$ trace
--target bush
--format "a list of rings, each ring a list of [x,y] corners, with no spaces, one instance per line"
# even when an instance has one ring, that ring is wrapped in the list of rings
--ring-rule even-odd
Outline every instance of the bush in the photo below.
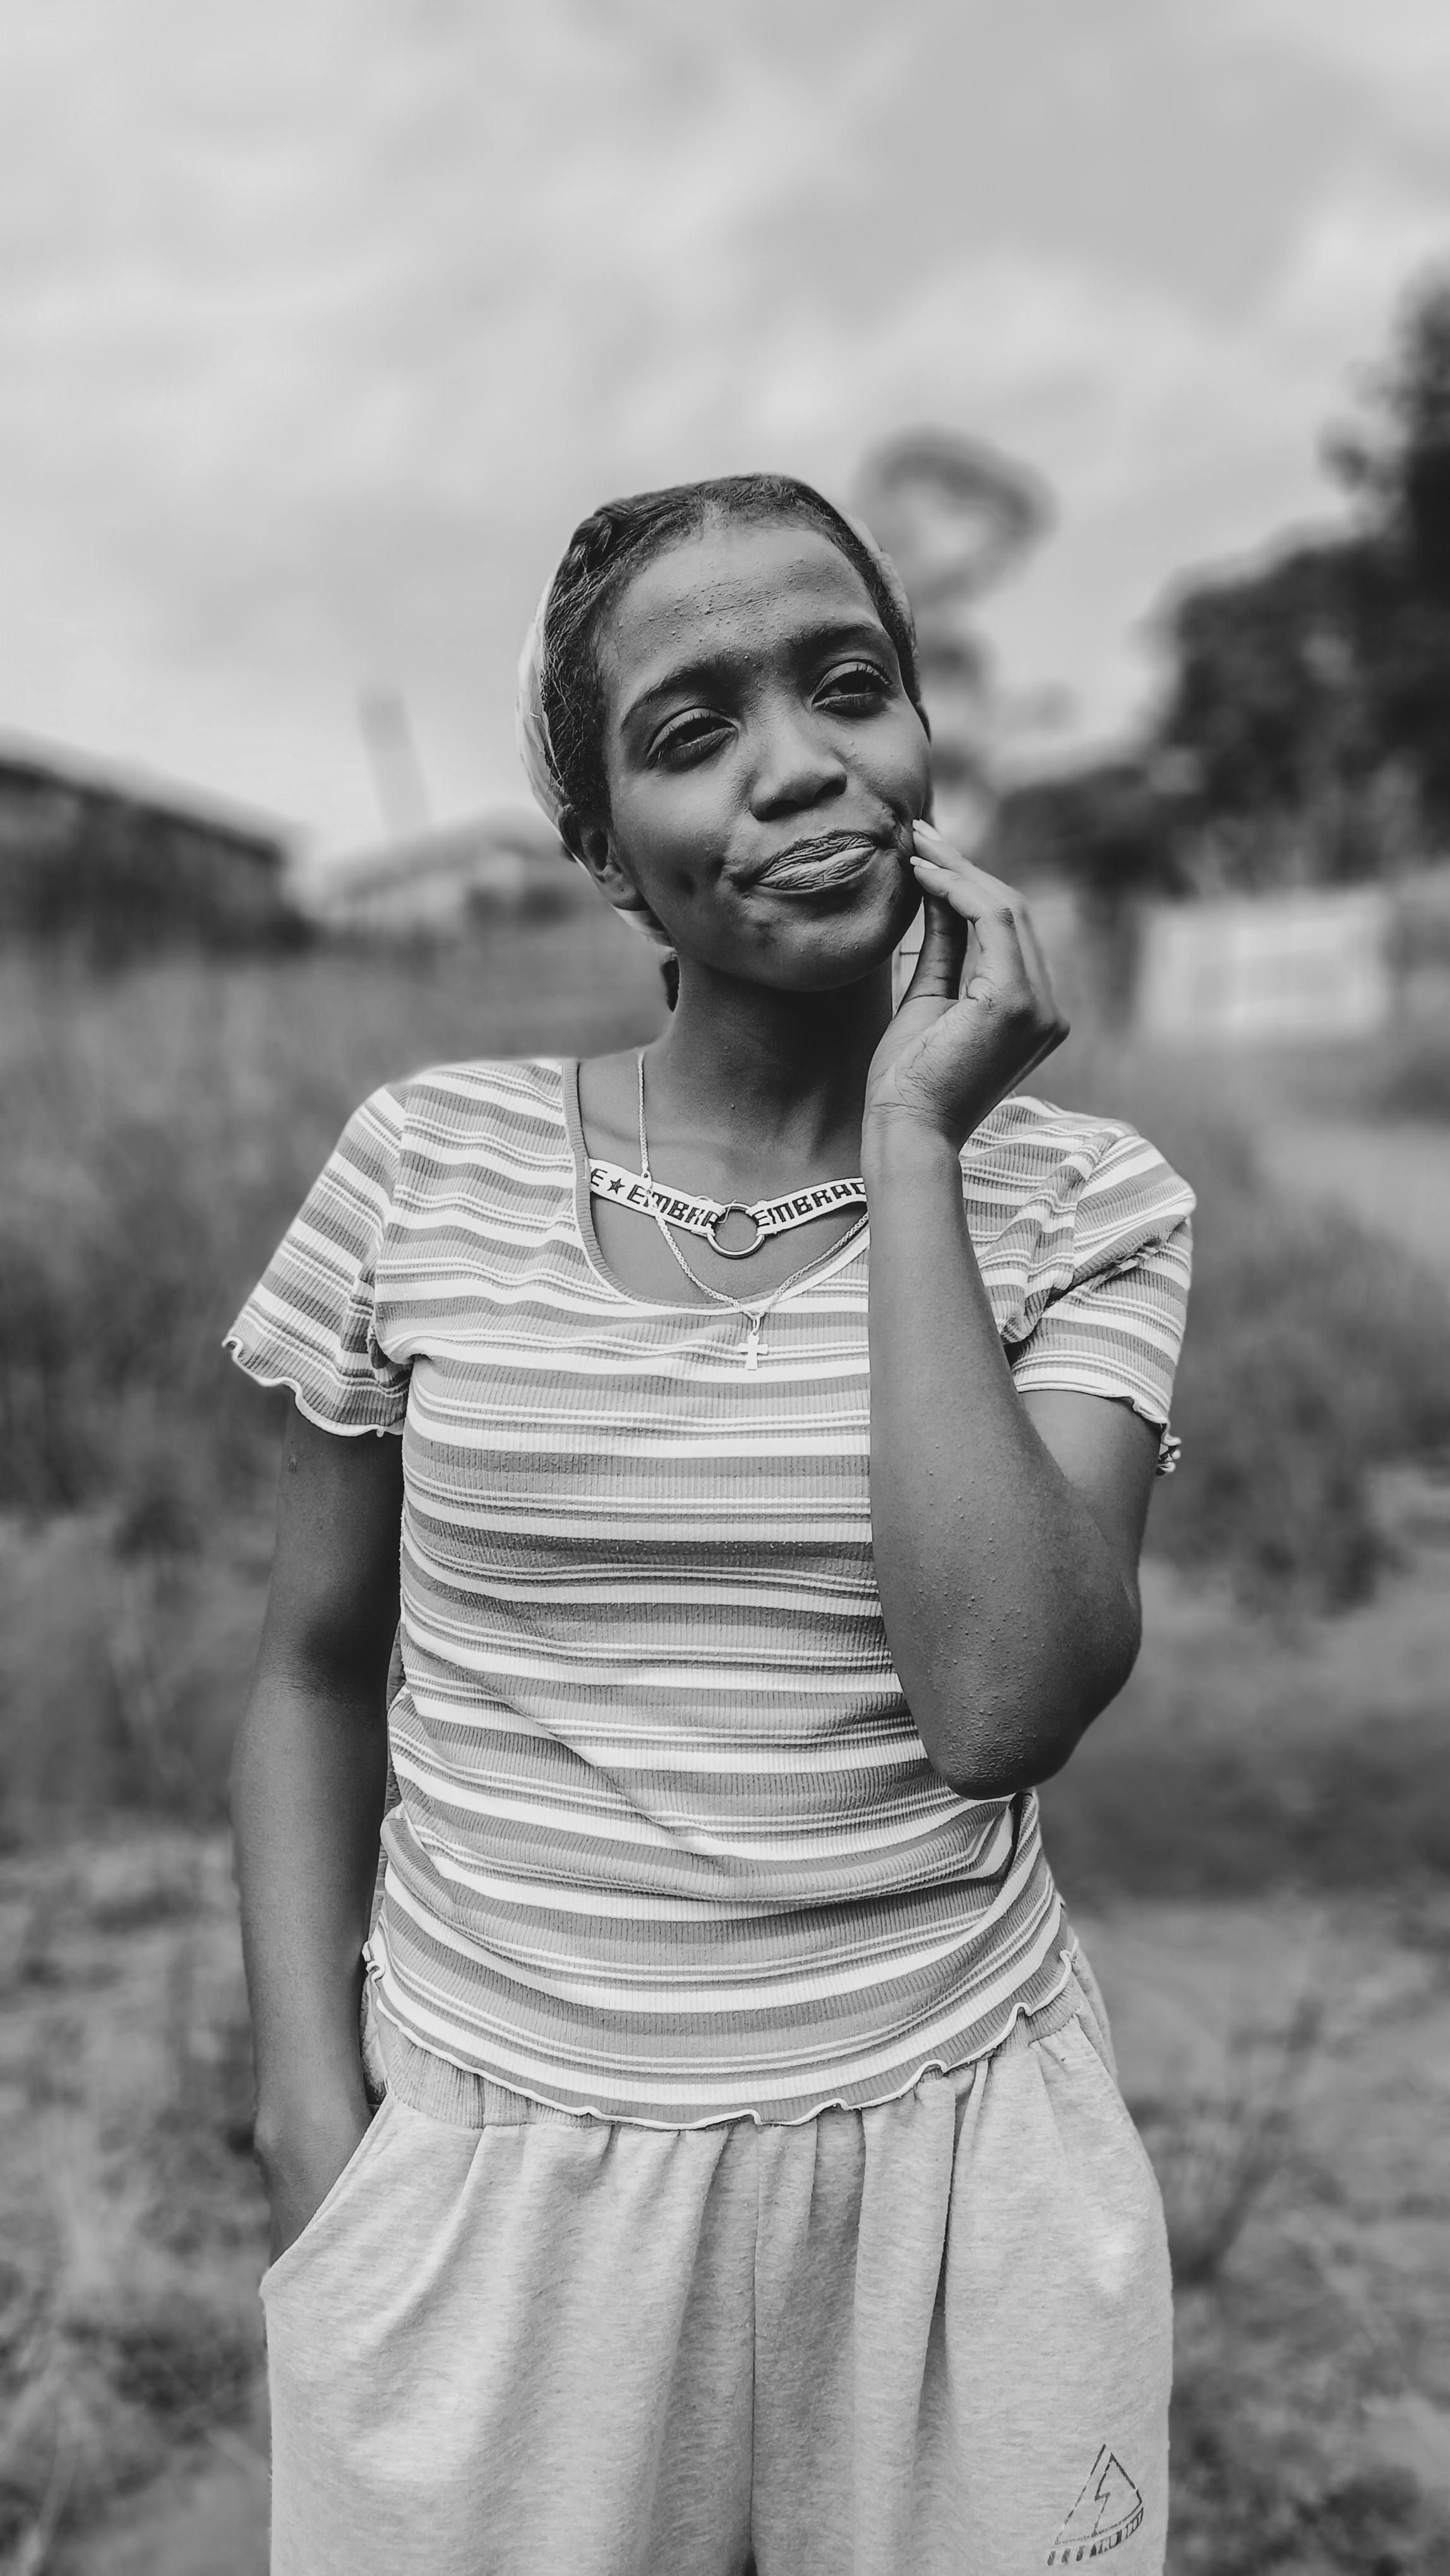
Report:
[[[1450,1442],[1450,1310],[1436,1281],[1338,1213],[1284,1207],[1255,1181],[1225,1188],[1211,1172],[1202,1195],[1193,1304],[1176,1406],[1185,1460],[1155,1515],[1153,1547],[1181,1565],[1222,1564],[1247,1599],[1336,1607],[1367,1597],[1390,1551],[1374,1510],[1374,1470],[1393,1462],[1431,1459]]]
[[[1093,1108],[1137,1123],[1196,1189],[1194,1284],[1173,1417],[1185,1449],[1180,1472],[1158,1489],[1148,1535],[1151,1550],[1188,1569],[1222,1570],[1252,1606],[1333,1609],[1367,1598],[1392,1552],[1374,1503],[1378,1471],[1393,1464],[1434,1462],[1450,1447],[1450,1305],[1438,1279],[1390,1241],[1370,1234],[1339,1211],[1290,1200],[1263,1179],[1246,1129],[1195,1094],[1185,1073],[1157,1071],[1150,1085],[1142,1067],[1089,1063],[1062,1087]]]
[[[498,926],[494,937],[419,956],[324,952],[262,963],[171,962],[101,982],[66,964],[0,968],[0,1599],[8,1640],[0,1675],[0,1813],[10,1834],[44,1811],[142,1804],[194,1816],[214,1814],[265,1582],[280,1397],[263,1398],[223,1358],[219,1338],[357,1101],[381,1078],[436,1059],[543,1048],[582,1053],[646,1036],[663,1014],[653,957],[600,913]],[[1450,1437],[1450,1336],[1437,1286],[1342,1220],[1285,1206],[1262,1185],[1242,1134],[1162,1079],[1137,1103],[1133,1067],[1117,1065],[1075,1088],[1104,1110],[1137,1119],[1200,1190],[1197,1279],[1176,1419],[1187,1449],[1181,1474],[1158,1491],[1150,1544],[1185,1567],[1225,1570],[1247,1600],[1316,1606],[1361,1598],[1387,1557],[1373,1502],[1378,1464],[1424,1457]]]
[[[1376,1092],[1375,1107],[1381,1116],[1450,1122],[1450,1036],[1443,1027],[1422,1026],[1409,1029],[1392,1049]],[[1445,1001],[1450,1005],[1450,978],[1445,979]]]

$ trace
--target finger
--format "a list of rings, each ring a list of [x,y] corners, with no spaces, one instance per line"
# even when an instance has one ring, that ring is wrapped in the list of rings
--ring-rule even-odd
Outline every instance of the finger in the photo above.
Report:
[[[1036,1070],[1063,1042],[1069,1034],[1069,1023],[1050,1001],[1039,1010],[1037,1041],[1029,1056],[1025,1058],[1015,1081],[1019,1083]]]
[[[944,867],[918,852],[912,866],[926,895],[935,896],[972,929],[976,951],[965,989],[971,995],[978,986],[1004,997],[1011,995],[1035,996],[1035,988],[1018,927],[1019,898],[1007,887],[960,860],[956,868]]]
[[[960,861],[963,855],[951,841],[932,823],[919,819],[912,824],[912,838],[917,848],[942,860],[951,859]]]
[[[984,926],[995,925],[998,934],[994,944],[999,951],[1006,936],[1021,955],[1021,943],[1017,940],[1016,921],[1024,909],[1021,896],[1012,888],[986,874],[956,852],[948,850],[945,860],[918,849],[911,856],[912,872],[924,893],[934,894],[982,936]]]
[[[1030,909],[1024,906],[1018,917],[1019,931],[1030,973],[1042,1003],[1051,1015],[1060,1017],[1051,967]]]
[[[1063,1042],[1069,1027],[1056,1002],[1050,971],[1027,906],[1019,892],[963,856],[931,826],[918,825],[913,868],[925,894],[935,894],[971,927],[966,973],[959,987],[963,997],[1005,1008],[1040,1030],[1039,1040],[1020,1068],[1025,1074]]]
[[[1050,972],[1026,904],[1016,890],[974,865],[929,827],[918,827],[912,869],[930,904],[933,898],[967,926],[970,933],[965,973],[959,988],[962,1002],[978,1004],[1012,1025],[1022,1049],[1002,1091],[1017,1087],[1061,1043],[1069,1031],[1053,996]]]
[[[1027,1070],[1031,1070],[1059,1047],[1070,1033],[1070,1023],[1057,998],[1050,963],[1029,907],[1023,904],[1018,911],[1018,924],[1024,952],[1032,978],[1036,1007],[1043,1031],[1041,1042]]]
[[[1068,1022],[1060,1018],[1047,1023],[1039,1044],[1013,1081],[1018,1084],[1035,1071],[1063,1042],[1069,1033]]]
[[[944,997],[954,1002],[959,994],[970,925],[934,893],[924,888],[925,904],[923,940],[911,981],[903,998],[903,1006],[909,1001]]]
[[[957,882],[974,892],[984,904],[1005,904],[1021,909],[1022,898],[1015,888],[996,878],[960,850],[932,825],[917,822],[912,828],[916,851],[934,864],[946,869]]]

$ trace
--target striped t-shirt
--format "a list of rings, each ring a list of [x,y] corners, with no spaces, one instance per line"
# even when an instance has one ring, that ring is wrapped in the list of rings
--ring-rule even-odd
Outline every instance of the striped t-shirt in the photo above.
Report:
[[[228,1339],[241,1365],[331,1430],[403,1434],[402,1681],[388,1719],[399,1800],[386,1818],[384,1899],[369,1951],[374,2006],[403,2041],[477,2078],[568,2111],[677,2127],[747,2114],[776,2123],[880,2101],[988,2050],[1060,1991],[1067,1976],[1060,1902],[1041,1850],[1036,1796],[963,1800],[932,1770],[893,1669],[873,1569],[868,1489],[867,1236],[843,1246],[771,1310],[753,1373],[736,1313],[633,1296],[607,1271],[592,1226],[575,1066],[542,1060],[450,1065],[376,1092],[355,1115]],[[1165,1427],[1188,1287],[1191,1194],[1149,1145],[1123,1127],[1014,1097],[976,1131],[962,1157],[969,1229],[1017,1384],[1120,1398]]]

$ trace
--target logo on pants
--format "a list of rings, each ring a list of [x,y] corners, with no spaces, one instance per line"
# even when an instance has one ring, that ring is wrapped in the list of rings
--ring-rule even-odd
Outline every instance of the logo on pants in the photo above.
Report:
[[[1099,2451],[1088,2479],[1046,2558],[1049,2568],[1097,2559],[1118,2547],[1135,2533],[1145,2517],[1141,2493],[1106,2444]]]

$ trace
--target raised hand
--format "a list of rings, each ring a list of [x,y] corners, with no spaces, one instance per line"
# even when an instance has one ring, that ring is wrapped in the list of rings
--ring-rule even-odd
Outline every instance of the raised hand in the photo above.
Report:
[[[872,1061],[866,1087],[865,1136],[904,1121],[938,1135],[958,1150],[978,1125],[1068,1035],[1068,1024],[1056,1004],[1048,968],[1022,896],[963,857],[933,826],[916,824],[912,867],[925,898],[926,916],[922,950],[912,982]]]

